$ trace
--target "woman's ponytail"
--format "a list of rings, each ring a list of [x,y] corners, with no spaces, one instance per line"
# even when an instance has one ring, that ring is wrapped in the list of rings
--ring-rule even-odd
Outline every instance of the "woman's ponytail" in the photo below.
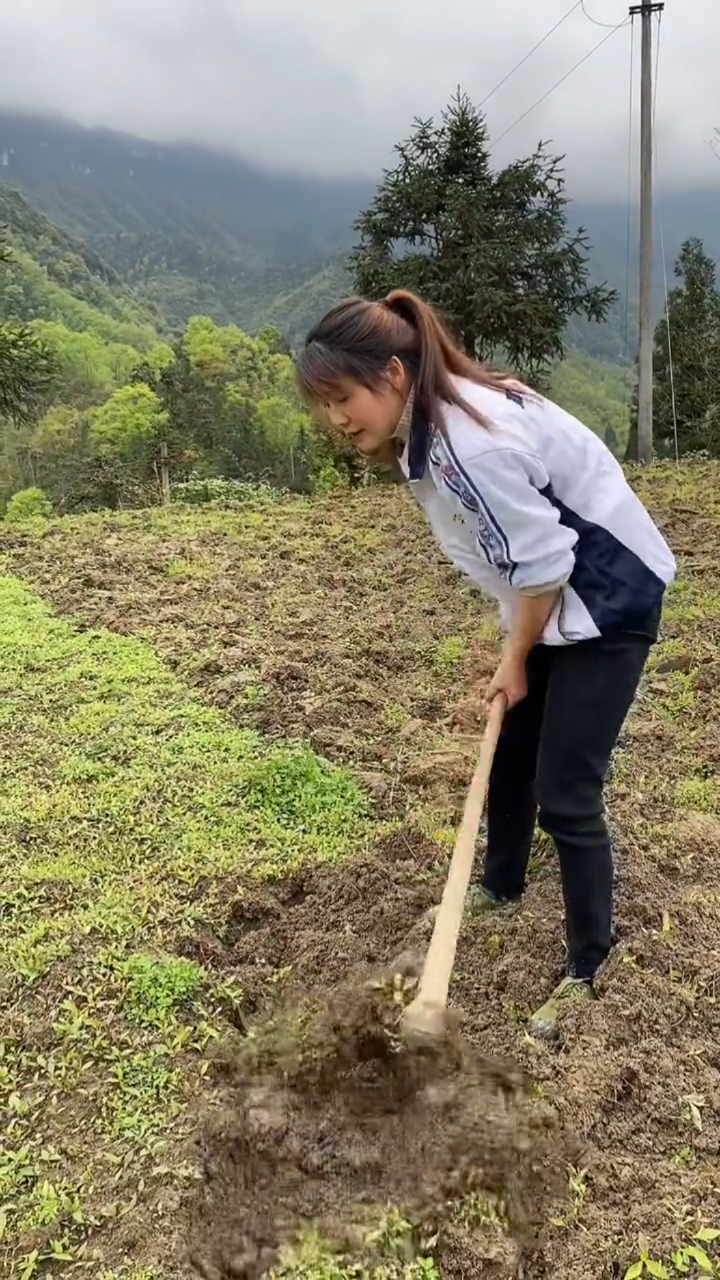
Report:
[[[461,378],[500,390],[508,386],[508,376],[487,369],[470,357],[458,346],[434,309],[415,294],[406,290],[395,290],[386,296],[385,306],[412,326],[418,337],[419,346],[415,384],[416,400],[430,419],[442,428],[441,404],[456,403],[481,425],[489,425],[482,415],[461,397],[453,383],[453,378]]]
[[[449,375],[453,372],[456,364],[457,349],[434,310],[415,294],[405,290],[394,290],[385,298],[385,306],[409,324],[418,335],[419,346],[415,384],[416,401],[429,416],[439,400],[447,400],[450,387]]]

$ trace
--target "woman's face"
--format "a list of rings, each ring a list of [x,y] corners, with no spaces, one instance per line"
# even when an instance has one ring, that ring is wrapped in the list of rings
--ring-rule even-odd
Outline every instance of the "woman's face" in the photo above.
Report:
[[[370,388],[352,379],[347,379],[339,386],[333,398],[326,400],[324,407],[331,425],[345,435],[361,453],[370,455],[378,451],[393,435],[398,425],[410,388],[410,380],[401,361],[393,356],[380,385]]]

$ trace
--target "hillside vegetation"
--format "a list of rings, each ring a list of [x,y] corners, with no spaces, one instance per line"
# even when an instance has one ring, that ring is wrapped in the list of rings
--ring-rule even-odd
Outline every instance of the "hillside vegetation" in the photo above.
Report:
[[[73,331],[94,335],[102,340],[146,351],[156,342],[165,322],[160,313],[139,303],[117,273],[85,242],[55,226],[17,191],[0,185],[0,226],[5,228],[8,240],[14,251],[13,261],[5,271],[0,299],[0,318],[56,322]]]
[[[360,964],[389,964],[439,893],[480,731],[479,695],[498,652],[494,617],[432,549],[423,523],[406,494],[372,489],[349,498],[261,500],[234,511],[172,509],[51,521],[5,531],[0,540],[0,737],[5,782],[0,809],[5,1048],[0,1079],[8,1122],[0,1168],[3,1275],[93,1274],[106,1280],[177,1280],[204,1166],[194,1142],[209,1108],[232,1128],[234,1095],[214,1065],[218,1041],[231,1049],[282,993],[299,989],[322,1000]],[[710,465],[644,470],[635,480],[680,557],[681,577],[669,596],[663,633],[615,762],[609,797],[617,848],[617,945],[599,984],[600,999],[570,1025],[560,1051],[529,1041],[524,1024],[560,968],[561,898],[555,858],[538,840],[527,901],[503,926],[471,912],[465,920],[451,998],[466,1011],[465,1031],[482,1052],[511,1057],[528,1073],[531,1106],[551,1109],[575,1138],[573,1166],[544,1172],[565,1182],[522,1269],[527,1280],[718,1274],[718,1183],[720,826],[718,821],[720,581],[717,558],[720,474]],[[401,1213],[366,1215],[367,1235],[332,1259],[312,1236],[282,1273],[307,1280],[407,1280],[516,1275],[502,1202],[457,1204],[420,1240]],[[303,1145],[297,1151],[310,1200],[336,1166]],[[352,1220],[353,1176],[340,1174],[342,1211]],[[233,1219],[231,1200],[224,1220],[206,1223],[220,1240]]]
[[[0,456],[0,508],[18,491],[41,489],[55,508],[64,511],[101,506],[140,506],[160,500],[159,450],[167,442],[173,484],[193,482],[196,499],[202,496],[202,485],[217,478],[298,488],[357,481],[358,467],[343,445],[320,432],[298,400],[292,360],[279,327],[264,325],[252,336],[231,324],[220,325],[200,313],[172,336],[162,316],[139,297],[93,249],[51,223],[17,192],[0,186],[0,226],[6,226],[6,261],[0,263],[0,323],[24,324],[52,361],[52,376],[42,390],[31,419],[1,421],[2,449]],[[604,437],[615,451],[623,451],[628,429],[628,380],[622,369],[572,352],[551,370],[551,387],[558,400]],[[335,267],[319,277],[313,305],[319,313],[332,303],[334,286],[342,279]],[[289,314],[295,304],[288,294],[270,314]],[[300,312],[307,300],[301,290]]]
[[[52,357],[55,375],[47,392],[49,406],[62,405],[84,409],[100,403],[129,378],[132,371],[143,359],[158,367],[169,357],[169,349],[160,339],[165,324],[160,314],[142,305],[108,264],[80,240],[56,227],[18,192],[0,186],[0,220],[9,254],[0,267],[0,322],[26,323]],[[14,478],[6,473],[5,485]]]
[[[628,435],[631,399],[634,390],[635,374],[630,368],[596,359],[577,351],[568,351],[564,359],[553,366],[550,377],[550,390],[553,398],[567,410],[592,428],[606,443],[619,458],[624,456]]]
[[[3,510],[13,493],[26,489],[44,489],[54,506],[64,510],[100,506],[144,505],[160,498],[160,442],[168,442],[173,480],[224,478],[309,485],[310,470],[322,471],[328,448],[298,401],[293,365],[278,330],[265,325],[253,338],[232,325],[218,326],[202,315],[193,318],[173,340],[160,314],[142,303],[95,251],[52,224],[17,192],[0,187],[0,226],[5,228],[4,252],[0,266],[0,324],[25,330],[50,361],[51,374],[35,397],[31,413],[1,417],[0,504]]]

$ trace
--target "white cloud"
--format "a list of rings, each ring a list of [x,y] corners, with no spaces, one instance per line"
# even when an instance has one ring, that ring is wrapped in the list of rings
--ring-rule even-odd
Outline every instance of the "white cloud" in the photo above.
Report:
[[[414,115],[436,115],[459,85],[479,102],[571,6],[567,0],[367,0],[91,0],[29,0],[22,12],[16,0],[0,0],[0,90],[5,105],[58,110],[87,125],[101,124],[165,141],[181,139],[222,146],[264,165],[333,174],[374,174],[388,161],[394,143],[409,133]],[[528,152],[541,137],[567,156],[568,179],[578,194],[597,197],[623,195],[626,189],[630,29],[618,31],[497,146],[498,163]],[[658,108],[659,181],[720,187],[720,168],[707,143],[720,116],[715,85],[720,12],[717,0],[669,1],[662,28]],[[497,138],[606,34],[577,9],[542,47],[486,104],[491,133]],[[625,0],[585,0],[589,12],[601,22],[621,23],[627,14]]]

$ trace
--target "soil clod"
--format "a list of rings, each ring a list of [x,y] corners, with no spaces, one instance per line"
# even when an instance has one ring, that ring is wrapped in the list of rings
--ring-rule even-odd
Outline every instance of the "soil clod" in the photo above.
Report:
[[[203,1180],[189,1226],[191,1266],[197,1277],[257,1277],[273,1265],[281,1248],[292,1243],[308,1223],[341,1249],[344,1237],[360,1219],[371,1225],[373,1212],[395,1205],[425,1234],[439,1227],[450,1203],[475,1195],[501,1206],[505,1237],[516,1249],[531,1246],[554,1200],[563,1198],[567,1145],[555,1115],[529,1098],[523,1073],[513,1064],[481,1057],[453,1031],[430,1049],[418,1051],[403,1044],[399,1027],[403,1005],[415,989],[418,953],[400,953],[401,968],[395,961],[377,981],[351,977],[332,992],[321,991],[277,1010],[220,1059],[220,1091],[202,1134]],[[445,1230],[445,1248],[457,1249],[456,1232]]]

